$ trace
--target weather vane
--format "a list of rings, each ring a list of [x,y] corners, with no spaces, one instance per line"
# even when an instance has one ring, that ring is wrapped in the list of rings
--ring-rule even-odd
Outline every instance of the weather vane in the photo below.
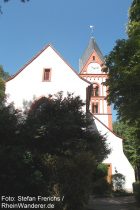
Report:
[[[93,36],[93,32],[95,28],[93,25],[90,25],[91,33],[92,38]]]

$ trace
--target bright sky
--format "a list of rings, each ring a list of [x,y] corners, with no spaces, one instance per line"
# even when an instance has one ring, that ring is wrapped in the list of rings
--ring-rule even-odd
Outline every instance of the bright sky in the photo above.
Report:
[[[3,3],[3,0],[0,0],[0,4],[2,7],[3,15],[0,15],[0,64],[4,66],[4,70],[12,74],[16,72],[45,46],[50,42],[54,47],[73,68],[78,71],[78,61],[88,43],[91,34],[89,25],[95,25],[94,36],[103,54],[106,55],[111,51],[117,39],[126,38],[125,30],[128,19],[128,10],[131,4],[132,0],[31,0],[26,3],[22,3],[18,0],[10,0],[9,3]]]

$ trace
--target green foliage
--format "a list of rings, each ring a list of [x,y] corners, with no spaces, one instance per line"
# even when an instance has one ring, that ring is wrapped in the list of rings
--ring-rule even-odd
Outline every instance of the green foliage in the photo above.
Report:
[[[0,101],[4,101],[3,100],[5,96],[5,82],[4,81],[6,74],[4,71],[2,66],[0,66]]]
[[[123,120],[131,121],[131,124],[136,124],[137,122],[137,127],[140,127],[140,111],[139,107],[140,101],[140,70],[139,72],[140,66],[140,27],[137,27],[137,24],[140,24],[140,0],[133,0],[130,10],[129,15],[128,32],[129,38],[126,40],[118,40],[115,46],[108,56],[107,55],[106,64],[109,69],[109,77],[106,82],[106,84],[109,88],[108,103],[114,103],[116,109],[117,109],[119,117]]]
[[[47,187],[45,186],[49,186],[49,181],[47,176],[49,169],[50,171],[49,167],[43,167],[45,163],[42,163],[39,155],[35,155],[32,151],[28,151],[23,145],[17,145],[17,147],[14,143],[14,145],[4,145],[0,146],[0,156],[1,160],[0,165],[1,170],[0,179],[1,180],[0,193],[1,195],[5,194],[16,195],[21,195],[21,194],[26,196],[29,195],[49,195],[49,191]],[[19,143],[18,141],[15,143]]]
[[[105,195],[110,194],[111,190],[112,190],[112,186],[111,184],[107,182],[108,168],[106,164],[100,163],[97,167],[93,174],[93,194],[97,196],[101,196]]]
[[[132,4],[129,11],[129,20],[127,34],[128,32],[129,37],[133,36],[140,35],[140,1],[138,0],[133,0]]]
[[[109,68],[109,77],[106,82],[106,85],[109,86],[109,90],[108,101],[110,103],[114,103],[115,107],[115,108],[118,112],[118,115],[124,120],[131,120],[132,124],[140,121],[140,112],[139,108],[140,100],[140,82],[139,84],[140,78],[140,62],[139,64],[140,56],[140,42],[136,39],[130,39],[128,40],[117,40],[116,45],[113,50],[108,56],[106,62],[106,64]]]
[[[65,196],[63,203],[57,208],[69,210],[72,209],[83,209],[84,205],[88,200],[88,198],[93,181],[91,176],[96,167],[96,164],[104,159],[108,153],[105,143],[104,138],[98,134],[91,133],[88,128],[91,122],[87,117],[82,110],[84,104],[79,97],[74,97],[73,94],[69,94],[64,98],[61,92],[50,98],[42,98],[34,103],[31,107],[27,116],[26,122],[23,129],[24,137],[27,141],[28,147],[33,150],[42,154],[49,154],[53,164],[51,167],[49,183],[51,183],[49,188],[51,193],[55,196],[56,192],[59,196]]]
[[[18,116],[20,116],[20,112],[19,114],[14,108],[12,104],[8,106],[7,107],[3,105],[0,106],[0,144],[12,144],[16,143],[14,141],[16,132],[18,132]]]
[[[115,191],[119,192],[123,191],[125,182],[125,178],[124,175],[120,174],[121,173],[117,173],[113,175],[112,176],[112,180],[113,186]]]
[[[112,189],[112,185],[111,184],[107,182],[106,178],[102,178],[98,179],[95,183],[94,181],[93,188],[93,194],[96,196],[100,196],[98,197],[105,196],[111,194]]]
[[[59,208],[61,209],[65,209],[69,210],[73,209],[75,210],[77,209],[82,210],[87,203],[89,196],[89,192],[91,192],[91,190],[92,184],[91,186],[92,175],[94,171],[96,166],[94,157],[89,153],[85,152],[87,153],[81,153],[71,158],[58,158],[57,166],[56,168],[57,176],[53,178],[53,181],[56,180],[56,183],[54,183],[55,188],[55,192],[56,194],[56,191],[59,196],[65,196],[63,203],[64,204],[59,204]]]
[[[13,105],[6,106],[3,104],[0,108],[0,160],[1,158],[0,165],[1,172],[0,175],[0,194],[23,195],[32,194],[36,192],[40,193],[45,191],[45,186],[46,182],[44,180],[45,178],[40,177],[42,180],[38,180],[41,172],[41,170],[38,174],[35,172],[39,171],[39,167],[42,167],[39,164],[39,157],[31,151],[27,149],[26,144],[22,140],[20,136],[20,132],[23,121],[22,117],[18,111],[14,109]]]
[[[83,103],[79,97],[75,97],[69,93],[67,97],[63,97],[62,93],[58,93],[53,97],[46,98],[42,98],[34,103],[31,108],[27,117],[26,124],[25,122],[23,133],[25,130],[25,136],[31,146],[32,147],[36,148],[42,152],[48,152],[52,154],[56,154],[68,156],[72,156],[78,152],[89,151],[93,152],[97,159],[97,161],[101,161],[105,158],[108,153],[108,148],[107,150],[106,145],[104,142],[104,137],[97,134],[93,134],[87,129],[91,122],[87,117],[82,110]]]
[[[0,79],[0,100],[3,100],[4,98],[5,89],[4,82],[1,77]]]
[[[18,194],[27,195],[60,196],[60,197],[64,196],[63,202],[57,203],[56,208],[58,210],[82,210],[88,201],[88,197],[93,183],[93,174],[96,170],[97,164],[104,159],[109,152],[106,146],[104,137],[90,132],[88,128],[91,122],[90,121],[82,110],[84,104],[79,97],[75,97],[69,93],[67,97],[63,97],[62,92],[52,97],[46,98],[45,97],[33,103],[30,110],[23,115],[16,110],[10,105],[6,107],[3,105],[0,110],[0,160],[1,158],[0,166],[1,170],[0,177],[1,182],[0,193],[16,195]]]
[[[133,187],[134,195],[136,199],[136,200],[140,206],[140,182],[135,182],[134,184],[133,182]]]
[[[100,178],[105,177],[108,175],[108,168],[106,164],[102,163],[98,164],[96,172],[96,179]]]
[[[5,94],[5,81],[9,78],[9,74],[3,70],[3,68],[0,64],[0,107],[2,105],[6,97]]]
[[[10,77],[8,72],[6,72],[4,71],[2,66],[0,64],[0,78],[1,78],[5,81]]]

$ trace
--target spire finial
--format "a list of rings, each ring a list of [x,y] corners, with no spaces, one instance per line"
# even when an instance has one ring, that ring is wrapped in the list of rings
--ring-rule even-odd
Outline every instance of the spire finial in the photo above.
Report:
[[[95,28],[95,26],[91,25],[90,24],[91,33],[91,37],[93,37],[93,32]]]

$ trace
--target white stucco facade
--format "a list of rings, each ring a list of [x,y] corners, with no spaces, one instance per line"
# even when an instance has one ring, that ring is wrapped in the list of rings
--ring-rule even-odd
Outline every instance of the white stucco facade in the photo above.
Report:
[[[47,96],[50,94],[55,94],[60,91],[64,91],[63,92],[65,96],[68,92],[73,93],[77,96],[79,95],[84,102],[86,101],[86,89],[90,84],[87,82],[81,79],[76,73],[58,54],[50,45],[44,49],[37,57],[30,62],[24,67],[15,76],[6,83],[6,93],[8,97],[8,102],[14,102],[16,108],[23,108],[23,102],[26,101],[31,101],[35,98],[39,98],[42,96]],[[45,68],[49,68],[51,71],[51,76],[50,81],[43,81],[43,72]]]

